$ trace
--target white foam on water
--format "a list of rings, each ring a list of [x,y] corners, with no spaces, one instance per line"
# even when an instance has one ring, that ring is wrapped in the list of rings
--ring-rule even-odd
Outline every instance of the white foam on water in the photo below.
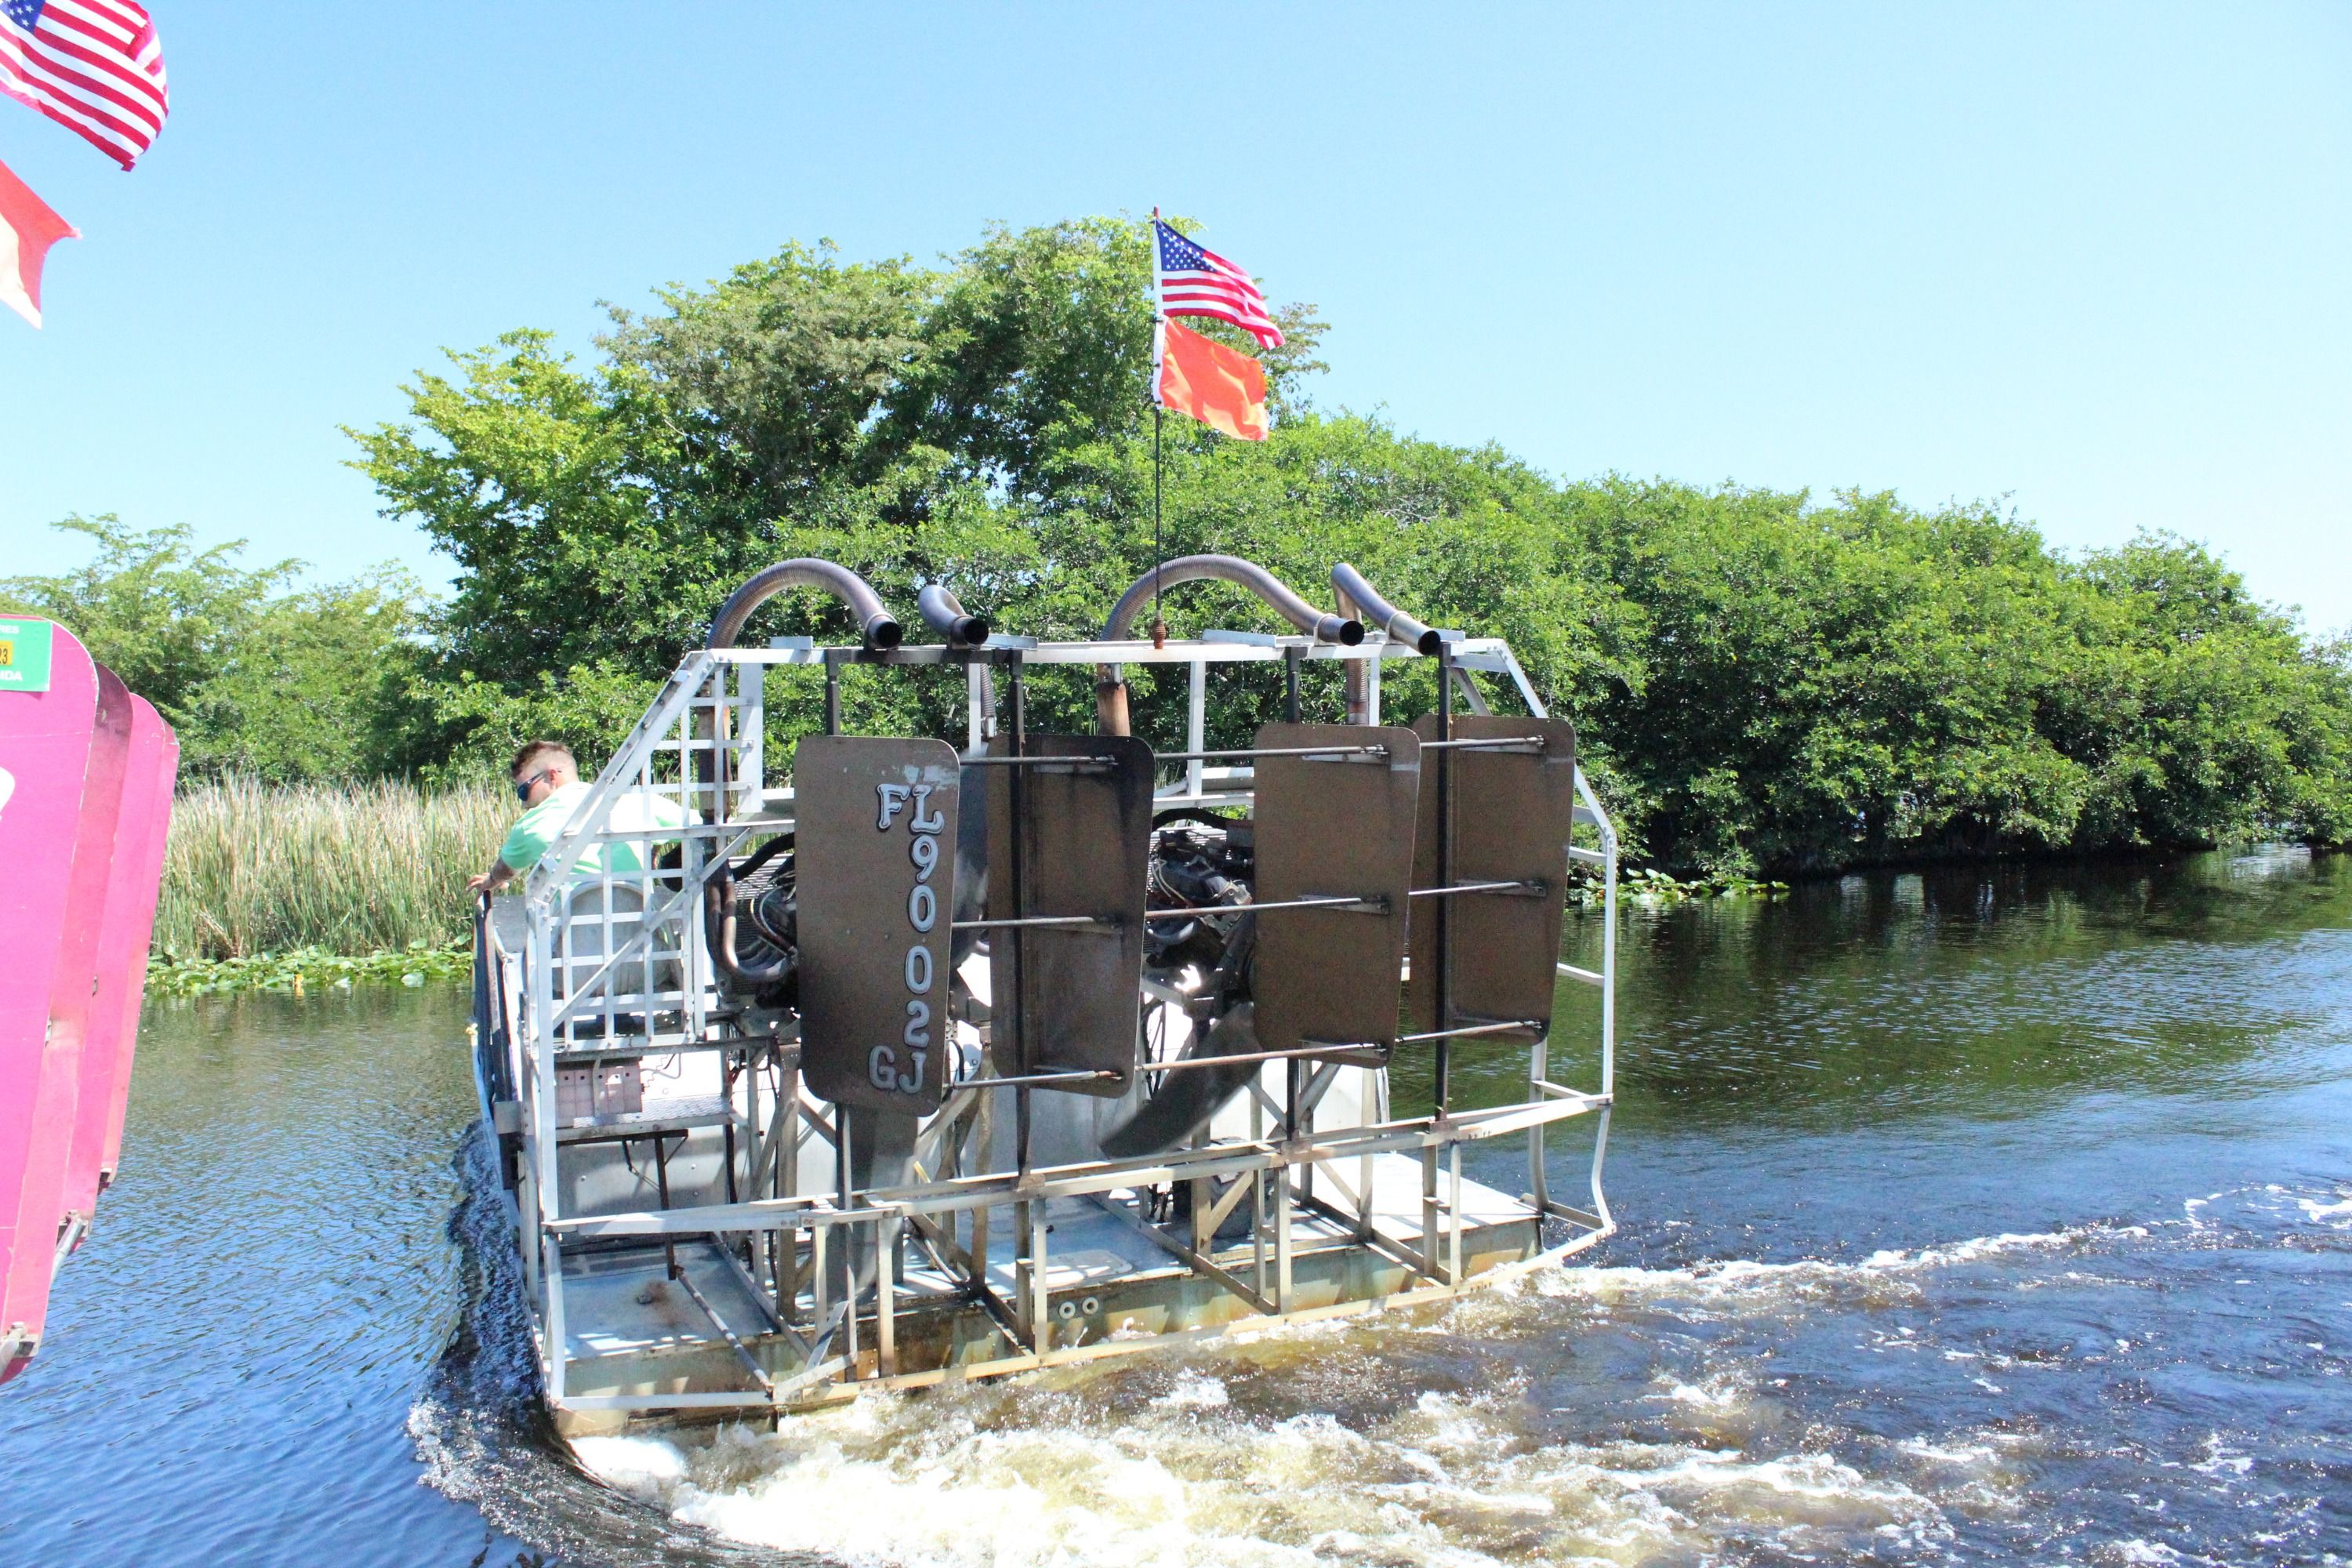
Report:
[[[906,1568],[1274,1568],[1349,1560],[1414,1568],[1478,1568],[1505,1562],[1632,1563],[1707,1554],[1731,1540],[1767,1535],[1796,1548],[1865,1542],[1889,1531],[1916,1543],[1949,1538],[1938,1505],[1909,1487],[1815,1453],[1752,1453],[1715,1440],[1575,1442],[1533,1439],[1517,1393],[1401,1394],[1394,1413],[1361,1430],[1320,1413],[1270,1419],[1201,1397],[1218,1380],[1186,1368],[1161,1396],[1105,1408],[1095,1389],[938,1391],[925,1396],[870,1396],[847,1408],[789,1418],[780,1432],[729,1427],[698,1448],[649,1439],[589,1439],[575,1446],[584,1466],[682,1521],[754,1546]]]
[[[1742,1311],[1780,1297],[1793,1304],[1838,1295],[1906,1300],[1917,1294],[1917,1277],[2017,1254],[2059,1252],[2107,1239],[2147,1237],[2146,1227],[2092,1225],[2036,1233],[2007,1233],[1916,1249],[1880,1249],[1858,1263],[1810,1259],[1780,1263],[1735,1259],[1668,1268],[1582,1267],[1539,1270],[1522,1278],[1517,1290],[1551,1299],[1585,1298],[1605,1304],[1616,1301],[1674,1300],[1695,1309],[1737,1305]]]
[[[2352,1228],[2352,1197],[2347,1197],[2341,1201],[2329,1204],[2308,1199],[2297,1199],[2298,1205],[2310,1219],[2323,1223],[2343,1221],[2340,1225],[2331,1224],[2331,1228]]]
[[[1890,1445],[1888,1474],[1870,1474],[1836,1456],[1805,1451],[1758,1398],[1759,1367],[1658,1374],[1643,1402],[1664,1425],[1582,1442],[1545,1428],[1522,1388],[1398,1390],[1393,1408],[1349,1417],[1254,1410],[1242,1376],[1288,1364],[1325,1364],[1361,1326],[1327,1323],[1250,1341],[1204,1363],[1102,1364],[1011,1384],[866,1397],[844,1407],[787,1418],[779,1432],[730,1427],[696,1447],[644,1439],[589,1439],[575,1447],[587,1468],[684,1522],[752,1546],[821,1555],[869,1568],[1282,1568],[1342,1560],[1403,1568],[1481,1568],[1487,1563],[1702,1561],[1763,1538],[1793,1555],[1880,1544],[1924,1556],[1953,1540],[1943,1506],[2003,1510],[2016,1467],[1969,1435]],[[2088,1226],[1875,1253],[1859,1262],[1710,1262],[1667,1269],[1581,1268],[1538,1270],[1443,1310],[1391,1322],[1386,1338],[1473,1332],[1488,1313],[1524,1318],[1532,1300],[1664,1308],[1680,1318],[1804,1308],[1825,1300],[1866,1306],[1916,1299],[1932,1273],[2017,1255],[2054,1254],[2145,1230]],[[1394,1377],[1375,1352],[1360,1375]]]
[[[2126,1568],[2139,1568],[2143,1563],[2157,1568],[2242,1568],[2242,1563],[2200,1553],[2193,1554],[2156,1540],[2128,1539],[2090,1549],[2093,1563],[2121,1563]],[[2326,1563],[2338,1563],[2338,1556],[2329,1555],[2318,1560]]]
[[[572,1440],[573,1453],[583,1465],[614,1488],[648,1500],[656,1500],[664,1488],[686,1479],[687,1458],[674,1443],[653,1436],[585,1436]]]
[[[1672,1401],[1711,1409],[1726,1409],[1733,1404],[1734,1396],[1729,1391],[1710,1390],[1687,1384],[1676,1384],[1664,1397]]]
[[[1974,1444],[1958,1447],[1938,1445],[1925,1438],[1914,1438],[1902,1441],[1895,1447],[1905,1454],[1945,1465],[1967,1467],[1986,1466],[1994,1463],[1998,1457],[1994,1449],[1988,1444]]]
[[[2242,1452],[2232,1449],[2221,1433],[2210,1434],[2205,1441],[2206,1458],[2189,1466],[2191,1470],[2215,1477],[2231,1476],[2242,1477],[2250,1473],[2253,1466],[2252,1458]]]
[[[1151,1403],[1159,1407],[1204,1409],[1221,1408],[1230,1405],[1230,1395],[1225,1384],[1215,1377],[1193,1371],[1186,1371],[1167,1393],[1154,1398]]]
[[[2265,1231],[2281,1245],[2294,1246],[2294,1236],[2315,1225],[2337,1232],[2352,1231],[2352,1191],[2338,1185],[2315,1189],[2270,1183],[2227,1189],[2184,1202],[2185,1223],[2191,1235],[2234,1229],[2243,1236],[2245,1245],[2259,1245]]]

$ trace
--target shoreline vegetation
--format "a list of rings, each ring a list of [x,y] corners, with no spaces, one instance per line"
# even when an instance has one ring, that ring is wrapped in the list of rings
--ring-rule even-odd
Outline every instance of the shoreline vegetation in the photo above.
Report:
[[[512,810],[507,794],[484,784],[437,788],[394,781],[334,788],[231,779],[189,788],[177,801],[146,979],[149,995],[179,998],[262,993],[298,996],[347,994],[359,986],[462,984],[471,973],[471,903],[463,879],[494,857]],[[1624,867],[1620,872],[1620,902],[1655,905],[1702,900],[1783,897],[1790,882],[1730,875],[1676,876],[1654,867]],[[1867,868],[1916,870],[1957,864],[2013,864],[2113,858],[2046,855],[1903,859]],[[1568,894],[1571,910],[1598,911],[1599,882],[1579,868]]]
[[[490,865],[514,810],[509,794],[481,783],[431,789],[395,780],[346,784],[271,784],[233,776],[184,790],[175,804],[147,973],[150,994],[185,996],[257,990],[300,994],[373,983],[410,984],[464,978],[470,969],[471,899],[464,886],[467,874]]]
[[[219,959],[177,959],[151,952],[145,984],[149,995],[179,998],[259,992],[300,996],[348,993],[359,985],[396,984],[410,987],[466,981],[471,974],[472,956],[469,942],[452,947],[415,946],[397,952],[382,951],[360,955],[337,955],[317,947]]]
[[[2211,549],[2152,529],[2109,549],[2063,551],[1998,500],[1920,507],[1859,487],[1822,494],[1630,476],[1555,477],[1493,445],[1453,447],[1312,399],[1326,321],[1304,302],[1277,309],[1286,342],[1263,359],[1272,427],[1261,443],[1148,417],[1150,244],[1141,220],[1099,217],[986,232],[936,264],[791,245],[700,287],[663,289],[577,355],[542,331],[513,331],[412,377],[402,419],[345,433],[389,522],[415,530],[455,570],[441,595],[394,568],[311,584],[299,562],[247,562],[243,544],[98,514],[57,523],[91,542],[89,562],[58,575],[0,577],[0,610],[60,620],[175,726],[189,793],[156,946],[176,964],[313,953],[376,954],[390,973],[415,943],[442,950],[466,931],[463,872],[487,865],[512,808],[497,782],[518,742],[560,739],[592,769],[614,751],[738,584],[775,561],[812,555],[846,565],[902,610],[939,583],[996,626],[1053,641],[1092,637],[1124,589],[1155,565],[1160,499],[1166,553],[1244,556],[1318,603],[1341,561],[1429,624],[1505,637],[1545,707],[1578,724],[1580,761],[1657,897],[1889,866],[2135,856],[2251,841],[2352,845],[2352,638],[2263,600]],[[943,734],[961,724],[961,688],[851,668],[839,695],[853,732]],[[1281,680],[1263,665],[1221,676],[1207,743],[1236,747],[1285,709]],[[1227,584],[1183,584],[1166,595],[1171,632],[1282,629],[1267,607]],[[765,690],[769,766],[823,722],[822,680],[778,669]],[[1182,674],[1139,668],[1129,679],[1134,732],[1166,752],[1186,732]],[[761,605],[740,635],[856,640],[841,605],[801,592]],[[1032,680],[1030,721],[1042,731],[1092,729],[1092,678],[1076,666]],[[1346,711],[1339,670],[1319,662],[1301,672],[1303,717],[1336,722]],[[1399,716],[1434,705],[1434,672],[1405,663],[1382,700]]]
[[[146,981],[151,996],[186,997],[258,992],[294,995],[331,994],[375,984],[414,986],[465,981],[471,969],[471,902],[463,879],[494,858],[513,808],[505,792],[478,784],[436,789],[393,780],[348,786],[277,785],[235,777],[186,790],[175,807]],[[1775,893],[1787,885],[1737,877],[1680,879],[1657,870],[1627,870],[1621,875],[1621,898],[1666,900]],[[1586,880],[1570,889],[1573,905],[1597,906],[1597,885]]]

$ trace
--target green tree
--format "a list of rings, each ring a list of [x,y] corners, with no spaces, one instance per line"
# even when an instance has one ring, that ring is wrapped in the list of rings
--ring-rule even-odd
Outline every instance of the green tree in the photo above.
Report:
[[[193,694],[225,668],[255,621],[299,573],[301,563],[289,559],[257,568],[242,568],[236,560],[246,545],[239,540],[196,550],[192,529],[184,524],[145,531],[128,529],[114,513],[68,517],[52,526],[93,540],[96,551],[86,565],[57,575],[0,578],[0,606],[59,621],[70,628],[98,661],[109,667],[176,726],[186,725]]]
[[[938,566],[923,531],[936,520],[959,539],[986,508],[1050,508],[1071,479],[1070,448],[1136,432],[1142,423],[1150,331],[1144,226],[1095,218],[1020,232],[1001,229],[940,267],[842,262],[831,247],[789,247],[702,289],[667,289],[659,312],[616,313],[601,363],[582,368],[539,332],[511,332],[486,349],[451,355],[454,374],[422,374],[409,388],[411,419],[353,434],[389,515],[414,520],[459,566],[457,591],[439,616],[431,700],[460,730],[509,731],[538,701],[543,675],[624,698],[625,675],[656,680],[700,635],[726,593],[761,564],[796,553],[830,553],[899,582]],[[1288,345],[1264,357],[1283,406],[1297,407],[1294,382],[1314,370],[1320,323],[1305,306],[1283,314]],[[844,616],[795,595],[763,615],[758,633],[848,634]],[[589,723],[599,733],[625,723],[616,712]]]
[[[63,623],[179,731],[184,775],[242,774],[279,782],[330,780],[410,771],[432,743],[410,691],[419,673],[422,592],[406,574],[385,567],[346,584],[293,589],[299,561],[247,569],[238,563],[242,540],[197,550],[185,525],[135,531],[110,515],[66,519],[56,526],[97,542],[92,560],[68,574],[0,580],[0,605]]]
[[[2289,616],[2252,599],[2240,576],[2200,546],[2162,534],[2145,534],[2117,550],[2092,552],[2074,571],[2093,599],[2085,619],[2087,688],[2096,713],[2072,715],[2081,749],[2098,772],[2099,792],[2092,810],[2104,836],[2121,842],[2152,844],[2216,841],[2277,830],[2332,842],[2352,836],[2352,669],[2344,642],[2308,645]]]
[[[1341,558],[1433,623],[1507,637],[1543,700],[1583,726],[1583,757],[1643,855],[1675,870],[1800,870],[1910,858],[2184,845],[2263,832],[2338,842],[2352,832],[2352,669],[2342,644],[2314,645],[2200,548],[2158,537],[2073,562],[1993,505],[1916,510],[1884,494],[1811,495],[1607,479],[1563,485],[1498,451],[1421,442],[1363,416],[1319,414],[1306,397],[1322,324],[1301,306],[1266,362],[1276,419],[1265,443],[1233,443],[1171,420],[1165,445],[1166,549],[1245,554],[1318,600]],[[844,262],[829,247],[790,247],[701,289],[670,289],[651,313],[617,312],[593,364],[557,355],[545,333],[514,333],[412,384],[410,419],[355,436],[389,515],[414,519],[459,566],[457,594],[434,619],[431,664],[412,689],[449,769],[488,768],[517,738],[551,730],[593,752],[616,742],[730,590],[767,561],[810,553],[854,566],[907,615],[920,584],[942,580],[1003,626],[1048,637],[1085,637],[1153,557],[1147,237],[1139,223],[1095,219],[989,234],[940,264]],[[861,728],[955,732],[961,686],[851,671],[844,700]],[[1167,597],[1175,629],[1274,626],[1264,607],[1228,585],[1189,584]],[[747,634],[849,637],[845,616],[817,595],[773,600]],[[1278,671],[1244,672],[1213,721],[1226,744],[1278,710]],[[1164,746],[1182,731],[1181,683],[1134,672],[1138,730]],[[1033,681],[1035,721],[1072,729],[1091,721],[1085,670]],[[772,678],[769,720],[787,736],[816,723],[818,681],[805,673]],[[1386,711],[1408,717],[1435,697],[1427,667],[1405,667],[1387,684]],[[1337,673],[1311,669],[1309,711],[1337,715]]]

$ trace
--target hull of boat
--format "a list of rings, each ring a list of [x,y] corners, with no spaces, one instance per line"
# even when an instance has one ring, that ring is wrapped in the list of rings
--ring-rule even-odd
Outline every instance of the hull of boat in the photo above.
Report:
[[[177,760],[176,742],[152,706],[134,697],[64,628],[37,621],[0,624],[12,647],[36,635],[47,643],[47,679],[37,690],[0,687],[0,925],[12,947],[0,969],[0,1383],[16,1375],[42,1339],[53,1272],[83,1235],[116,1152]]]

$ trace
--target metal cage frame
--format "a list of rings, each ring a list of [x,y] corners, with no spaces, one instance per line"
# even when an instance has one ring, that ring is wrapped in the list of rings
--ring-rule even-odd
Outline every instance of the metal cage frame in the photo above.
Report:
[[[486,901],[478,936],[475,1055],[485,1114],[499,1134],[548,1402],[568,1431],[634,1418],[778,1413],[877,1388],[982,1377],[1454,1295],[1578,1253],[1615,1230],[1601,1184],[1613,1091],[1618,847],[1615,828],[1579,765],[1574,821],[1594,842],[1563,845],[1565,859],[1599,874],[1604,922],[1600,970],[1557,964],[1559,977],[1600,990],[1598,1087],[1579,1090],[1552,1080],[1549,1029],[1529,1045],[1526,1098],[1509,1105],[1453,1110],[1439,1045],[1433,1114],[1389,1119],[1384,1071],[1361,1124],[1316,1131],[1312,1114],[1342,1068],[1288,1061],[1250,1083],[1250,1133],[1137,1159],[1033,1166],[1025,1136],[1029,1098],[1051,1084],[982,1076],[957,1082],[918,1141],[916,1173],[943,1172],[975,1130],[985,1142],[1011,1094],[1024,1133],[1014,1166],[852,1191],[835,1116],[800,1084],[793,1031],[747,1032],[716,981],[701,919],[705,888],[750,841],[794,827],[793,790],[764,783],[764,677],[775,668],[816,667],[825,674],[827,731],[838,731],[843,668],[963,666],[968,686],[966,757],[979,754],[996,725],[990,676],[1003,676],[1017,733],[1026,670],[1064,666],[1182,666],[1190,670],[1185,748],[1156,758],[1182,775],[1154,793],[1153,807],[1250,805],[1254,775],[1246,752],[1206,746],[1211,667],[1283,664],[1294,717],[1303,664],[1360,660],[1362,723],[1379,723],[1381,672],[1391,660],[1433,658],[1445,711],[1489,712],[1475,676],[1506,679],[1535,718],[1546,709],[1507,643],[1447,634],[1432,655],[1375,631],[1356,647],[1304,637],[1211,630],[1191,640],[1052,642],[996,635],[977,647],[839,647],[784,637],[762,648],[697,649],[683,659],[514,898]],[[706,1371],[632,1393],[573,1388],[567,1346],[567,1263],[603,1247],[659,1246],[708,1324]],[[1188,1279],[1209,1282],[1219,1300],[1191,1327],[1106,1335],[1057,1312],[1049,1282],[1048,1205],[1073,1197],[1122,1215]],[[618,1213],[571,1213],[558,1157],[566,1142],[601,1136],[653,1140],[655,1161],[667,1162],[668,1139],[715,1129],[723,1139],[725,1201],[670,1207],[665,1162],[661,1206]],[[709,1049],[721,1053],[721,1096],[656,1121],[559,1115],[559,1072]],[[1526,1247],[1498,1262],[1465,1257],[1462,1144],[1522,1132],[1528,1138]],[[908,1292],[898,1262],[910,1246],[958,1290],[957,1307],[994,1340],[938,1366],[901,1364]],[[1378,1293],[1311,1302],[1297,1286],[1296,1228],[1310,1220],[1392,1273]],[[1551,1196],[1543,1140],[1552,1122],[1596,1115],[1587,1207]],[[1421,1167],[1421,1229],[1411,1242],[1381,1231],[1373,1198],[1373,1161],[1398,1153]],[[758,1322],[730,1321],[676,1259],[687,1246],[718,1258],[758,1307]],[[1189,1235],[1139,1222],[1116,1195],[1183,1184],[1193,1198]],[[842,1180],[831,1193],[797,1191],[800,1163],[813,1142],[837,1156]],[[1011,1207],[1012,1290],[990,1279],[992,1216]],[[1218,1256],[1215,1233],[1248,1200],[1247,1257]],[[852,1256],[888,1259],[862,1280]]]

